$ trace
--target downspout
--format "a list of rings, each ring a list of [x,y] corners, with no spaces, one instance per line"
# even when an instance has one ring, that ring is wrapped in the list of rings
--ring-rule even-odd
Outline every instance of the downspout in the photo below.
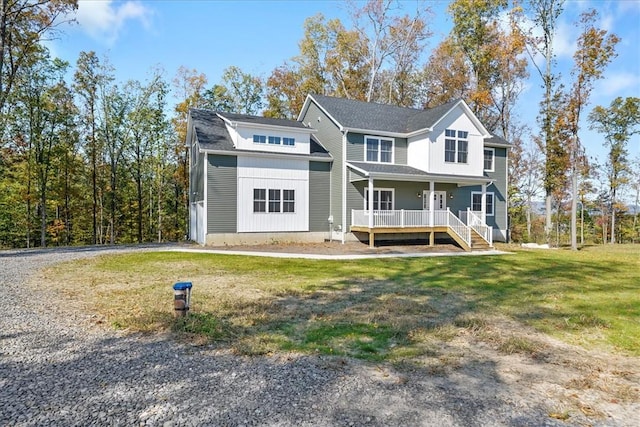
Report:
[[[342,147],[342,222],[341,243],[344,244],[345,242],[345,235],[347,227],[347,193],[347,165],[346,167],[347,159],[347,138],[348,130],[343,130]]]
[[[203,224],[204,228],[203,233],[203,242],[200,244],[205,247],[207,243],[208,225],[208,159],[209,153],[203,153],[204,155],[203,162],[204,160],[203,171],[204,178],[203,199]]]

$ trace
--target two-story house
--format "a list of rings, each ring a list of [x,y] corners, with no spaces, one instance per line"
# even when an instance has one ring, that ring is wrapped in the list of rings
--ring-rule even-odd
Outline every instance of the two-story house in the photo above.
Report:
[[[192,109],[190,114],[187,142],[191,148],[191,238],[203,244],[253,243],[275,241],[321,241],[328,238],[342,241],[356,239],[369,241],[426,238],[433,244],[436,234],[447,235],[465,249],[489,247],[493,240],[505,240],[507,225],[507,158],[509,143],[489,133],[461,99],[430,110],[422,110],[309,94],[297,121],[280,120]]]

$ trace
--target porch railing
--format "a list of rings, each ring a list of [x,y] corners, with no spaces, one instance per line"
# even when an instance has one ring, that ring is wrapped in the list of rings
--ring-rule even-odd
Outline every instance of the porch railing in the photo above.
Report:
[[[487,225],[482,220],[481,216],[481,212],[472,211],[469,207],[466,211],[459,211],[459,215],[460,219],[475,231],[492,246],[492,233],[493,235],[492,227]]]
[[[471,233],[469,228],[453,213],[447,207],[447,210],[433,210],[433,217],[430,210],[374,210],[372,224],[373,228],[397,228],[420,227],[431,227],[444,226],[448,227],[457,235],[470,246],[471,244]],[[370,227],[369,221],[370,211],[362,210],[352,210],[352,226]]]

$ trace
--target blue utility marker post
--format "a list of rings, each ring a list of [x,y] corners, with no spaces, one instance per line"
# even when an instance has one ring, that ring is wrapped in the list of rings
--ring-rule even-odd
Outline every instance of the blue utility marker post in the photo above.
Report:
[[[174,305],[175,317],[183,317],[187,315],[189,310],[191,294],[192,282],[178,282],[173,285],[174,293]]]

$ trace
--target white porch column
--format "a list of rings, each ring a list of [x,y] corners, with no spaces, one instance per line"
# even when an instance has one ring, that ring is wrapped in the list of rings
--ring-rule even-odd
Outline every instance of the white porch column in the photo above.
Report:
[[[368,208],[369,206],[368,212],[369,210],[368,226],[370,229],[373,228],[374,224],[373,210],[374,206],[374,182],[373,178],[369,175],[368,182]]]
[[[429,195],[429,226],[433,227],[434,225],[434,213],[435,203],[434,199],[435,195],[435,182],[430,180],[429,185],[429,190],[430,188]]]
[[[486,224],[486,189],[487,185],[486,184],[482,184],[481,189],[482,189],[481,200],[481,219],[483,224]]]

